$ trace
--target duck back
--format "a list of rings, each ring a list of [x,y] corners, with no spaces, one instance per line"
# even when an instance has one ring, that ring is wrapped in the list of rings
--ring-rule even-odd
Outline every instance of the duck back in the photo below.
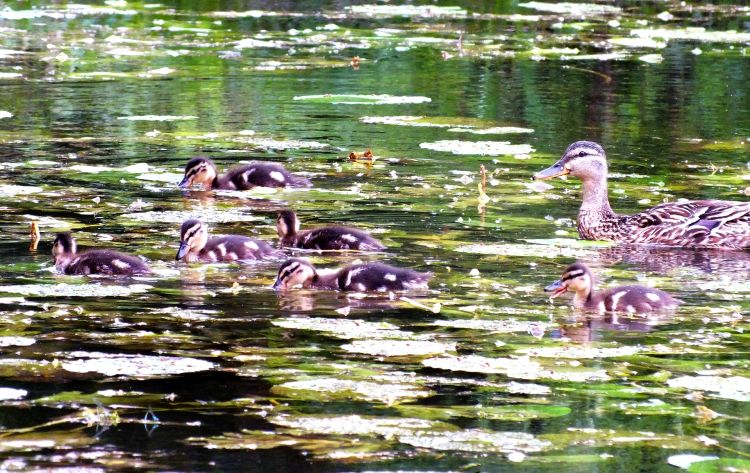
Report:
[[[591,300],[587,302],[586,307],[590,309],[594,309],[602,312],[607,311],[631,313],[640,313],[674,309],[679,305],[680,301],[669,294],[658,289],[637,285],[630,285],[613,288],[594,295]]]
[[[200,252],[198,257],[201,262],[229,262],[239,260],[257,260],[280,255],[281,253],[262,240],[258,240],[238,235],[230,235],[211,238]]]
[[[422,273],[408,269],[400,268],[381,263],[364,263],[348,266],[342,269],[338,275],[338,288],[343,291],[396,291],[412,289],[427,289],[432,273]]]
[[[288,171],[280,164],[268,162],[252,162],[246,165],[236,167],[231,169],[217,180],[219,189],[242,190],[251,189],[255,187],[311,187],[310,181],[302,177],[296,176]]]
[[[76,275],[102,274],[103,275],[143,275],[151,273],[150,269],[147,264],[138,257],[112,250],[91,250],[75,255],[68,264],[63,266],[62,270],[65,274]]]
[[[306,249],[327,250],[351,250],[374,251],[384,250],[385,246],[377,240],[365,232],[354,228],[339,226],[317,228],[300,232],[295,246]]]

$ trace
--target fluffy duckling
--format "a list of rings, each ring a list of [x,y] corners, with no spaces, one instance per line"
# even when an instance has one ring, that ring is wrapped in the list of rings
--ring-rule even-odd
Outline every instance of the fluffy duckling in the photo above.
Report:
[[[102,275],[141,275],[150,274],[151,270],[145,262],[138,257],[113,250],[101,249],[89,250],[81,253],[77,253],[77,245],[75,240],[69,232],[57,234],[53,244],[52,252],[56,268],[64,274],[75,275],[104,274]]]
[[[612,288],[599,293],[594,292],[593,277],[588,267],[581,263],[575,263],[567,268],[560,279],[545,288],[546,292],[552,292],[549,298],[555,298],[568,291],[574,292],[573,305],[577,308],[596,311],[602,313],[609,311],[620,311],[630,313],[642,313],[676,308],[681,301],[660,290],[638,285],[631,285]]]
[[[295,213],[289,209],[279,212],[276,225],[281,247],[292,247],[319,250],[349,250],[378,251],[383,250],[385,246],[365,232],[354,228],[339,226],[320,227],[300,232],[300,221]]]
[[[256,260],[271,256],[276,256],[281,253],[265,242],[240,235],[231,235],[216,237],[209,239],[207,226],[199,220],[191,219],[184,222],[181,227],[180,238],[180,246],[175,259],[179,260],[183,259],[187,262],[229,262],[237,260]]]
[[[235,167],[229,170],[224,175],[219,176],[215,165],[210,159],[203,157],[197,157],[190,160],[186,165],[183,179],[179,184],[179,188],[189,188],[194,185],[201,184],[204,190],[218,189],[233,190],[245,190],[257,187],[312,187],[310,181],[289,172],[280,164],[269,162],[252,162],[248,164]]]
[[[281,265],[273,288],[286,290],[297,288],[328,289],[346,291],[399,291],[413,289],[427,289],[432,273],[422,273],[377,262],[361,263],[354,264],[340,268],[325,270],[318,270],[306,260],[297,258],[287,260]]]

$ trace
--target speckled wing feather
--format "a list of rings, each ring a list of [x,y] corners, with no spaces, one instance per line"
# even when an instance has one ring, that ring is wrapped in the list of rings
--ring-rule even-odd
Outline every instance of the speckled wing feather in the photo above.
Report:
[[[694,201],[662,204],[635,215],[627,216],[621,241],[636,243],[648,243],[680,246],[747,248],[750,244],[750,203],[712,200]]]

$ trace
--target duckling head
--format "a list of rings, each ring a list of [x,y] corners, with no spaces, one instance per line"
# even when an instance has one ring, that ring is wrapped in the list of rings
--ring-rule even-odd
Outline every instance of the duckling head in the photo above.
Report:
[[[205,246],[208,240],[208,231],[206,225],[198,219],[191,219],[184,222],[181,227],[180,236],[180,245],[175,259],[179,260],[184,258],[186,262],[195,262],[198,258],[198,254]]]
[[[277,278],[272,288],[276,289],[287,290],[297,288],[308,288],[318,280],[317,272],[314,266],[306,260],[298,258],[293,258],[284,262],[279,269]]]
[[[567,291],[571,291],[576,293],[576,298],[586,300],[592,289],[593,282],[590,270],[585,264],[579,263],[575,263],[567,268],[562,275],[560,279],[544,288],[545,292],[552,292],[550,299],[555,298],[563,294]]]
[[[276,223],[276,227],[279,238],[283,240],[298,233],[300,228],[300,221],[294,211],[290,210],[283,210],[279,212]]]
[[[64,255],[72,255],[76,253],[77,249],[76,241],[68,231],[63,233],[58,233],[53,243],[52,252],[55,262]]]
[[[564,175],[570,175],[584,180],[599,179],[606,179],[608,166],[605,152],[601,145],[590,141],[577,141],[568,146],[560,159],[554,164],[548,168],[536,173],[533,177],[534,180],[545,180]]]
[[[202,157],[197,157],[190,160],[186,165],[183,180],[177,185],[181,188],[186,189],[198,184],[202,185],[204,189],[210,189],[217,176],[217,173],[215,165],[210,159]]]

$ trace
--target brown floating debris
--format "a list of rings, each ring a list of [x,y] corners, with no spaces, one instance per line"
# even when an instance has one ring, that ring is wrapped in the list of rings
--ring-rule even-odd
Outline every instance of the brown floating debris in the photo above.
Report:
[[[371,150],[369,149],[364,152],[365,153],[361,153],[351,152],[348,157],[350,161],[367,160],[373,160],[374,156]]]
[[[479,205],[480,211],[490,200],[486,193],[487,185],[487,174],[486,169],[484,165],[480,165],[480,174],[481,178],[478,184],[479,198],[478,196]]]
[[[30,250],[36,250],[41,237],[38,225],[38,222],[32,220],[30,228],[30,237],[31,239]]]
[[[350,63],[351,67],[355,70],[358,70],[360,65],[360,60],[359,56],[355,56],[351,59]]]

